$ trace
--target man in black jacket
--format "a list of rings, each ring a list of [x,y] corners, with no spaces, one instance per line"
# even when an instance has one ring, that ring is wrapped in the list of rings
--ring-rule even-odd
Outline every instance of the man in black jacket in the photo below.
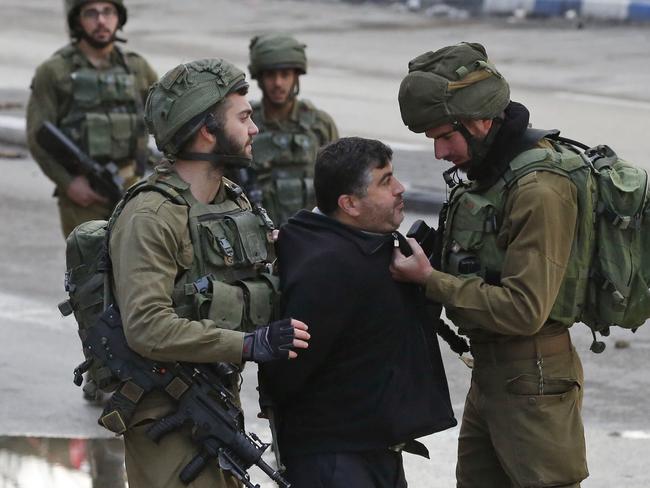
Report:
[[[393,488],[406,486],[401,457],[401,450],[429,454],[413,439],[456,426],[436,336],[424,309],[424,298],[420,287],[394,281],[389,272],[393,246],[404,238],[395,232],[404,218],[403,187],[392,173],[392,150],[379,141],[357,138],[343,138],[321,149],[316,162],[314,184],[318,207],[311,212],[302,210],[281,229],[277,243],[284,316],[291,316],[310,324],[310,348],[292,363],[263,366],[261,373],[262,385],[276,405],[279,444],[288,479],[294,488]]]

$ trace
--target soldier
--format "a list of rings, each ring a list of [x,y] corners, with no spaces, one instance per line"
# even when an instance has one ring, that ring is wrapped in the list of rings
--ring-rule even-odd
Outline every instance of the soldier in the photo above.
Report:
[[[88,220],[108,218],[112,210],[111,202],[92,188],[84,175],[68,171],[40,146],[36,140],[36,133],[46,120],[59,128],[88,155],[100,163],[115,162],[120,168],[120,173],[128,184],[136,180],[136,163],[142,167],[147,157],[147,139],[142,118],[142,109],[147,89],[157,78],[156,73],[140,55],[118,48],[114,43],[121,40],[115,35],[127,22],[127,10],[122,0],[99,1],[79,0],[66,0],[67,19],[72,42],[58,51],[38,67],[31,85],[32,91],[27,110],[27,134],[29,146],[33,156],[43,171],[55,183],[63,235],[67,236],[77,225]]]
[[[441,270],[434,270],[415,240],[410,240],[415,253],[407,258],[397,251],[391,268],[396,279],[424,284],[428,298],[443,304],[450,319],[469,337],[475,361],[470,389],[466,400],[458,445],[457,487],[576,487],[588,476],[582,419],[583,375],[581,362],[571,342],[568,328],[573,324],[581,303],[580,285],[587,278],[581,263],[589,262],[582,247],[577,188],[568,177],[552,141],[544,136],[547,132],[528,129],[529,112],[523,105],[511,101],[508,83],[489,60],[482,44],[463,43],[426,53],[412,60],[398,95],[403,122],[413,131],[434,140],[435,157],[450,161],[470,179],[455,186],[446,208]]]
[[[263,94],[261,102],[253,103],[253,120],[260,130],[260,134],[253,139],[253,165],[247,186],[256,187],[261,196],[260,200],[277,226],[285,222],[297,211],[314,206],[313,185],[313,168],[318,148],[338,138],[338,131],[331,117],[308,102],[297,98],[300,86],[299,77],[307,72],[307,63],[304,44],[287,35],[272,34],[254,37],[250,44],[250,62],[249,69],[252,79],[256,79]]]
[[[199,363],[226,362],[239,365],[248,360],[260,362],[297,356],[292,348],[304,348],[309,337],[304,323],[294,320],[270,322],[275,298],[275,278],[269,274],[272,259],[272,224],[258,207],[255,212],[239,187],[222,177],[225,166],[245,167],[250,164],[252,138],[258,131],[250,117],[252,110],[246,98],[248,87],[244,73],[228,62],[220,59],[204,59],[177,66],[151,87],[145,109],[146,123],[159,148],[169,158],[156,167],[146,186],[128,200],[112,227],[109,248],[112,265],[114,294],[122,316],[126,339],[133,350],[145,357],[165,362],[184,361]],[[140,401],[124,436],[127,473],[131,488],[184,486],[178,475],[196,453],[187,428],[166,435],[157,446],[145,433],[151,423],[174,410],[170,399],[163,392],[152,392]],[[197,487],[239,487],[237,480],[214,466],[208,466],[190,486]],[[237,397],[239,384],[230,386]],[[208,282],[207,286],[197,286],[202,280]]]

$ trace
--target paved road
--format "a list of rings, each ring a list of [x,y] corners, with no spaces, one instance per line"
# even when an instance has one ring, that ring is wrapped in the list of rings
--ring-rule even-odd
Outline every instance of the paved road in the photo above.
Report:
[[[524,102],[533,110],[533,123],[539,127],[561,127],[566,134],[590,143],[607,142],[628,158],[650,169],[650,118],[649,30],[636,27],[589,26],[583,30],[573,30],[561,24],[448,24],[382,8],[267,0],[188,0],[130,1],[129,46],[146,54],[161,73],[183,60],[206,55],[223,55],[244,66],[249,36],[261,30],[292,30],[309,44],[310,73],[302,85],[303,94],[334,115],[344,135],[373,136],[389,141],[398,149],[395,160],[398,175],[414,189],[442,188],[439,163],[434,163],[426,139],[409,133],[400,123],[395,93],[408,59],[426,49],[469,38],[483,41],[512,85],[513,98]],[[0,159],[4,183],[0,188],[0,342],[5,345],[0,361],[0,435],[107,436],[95,424],[97,410],[84,404],[72,382],[71,370],[80,357],[73,320],[60,318],[54,306],[63,298],[62,283],[64,249],[50,185],[30,159]],[[586,388],[584,414],[587,431],[591,477],[583,486],[590,488],[617,486],[633,488],[650,487],[650,477],[645,466],[649,443],[650,422],[644,408],[650,391],[650,378],[647,374],[650,328],[640,330],[636,336],[617,332],[602,357],[588,352],[590,337],[584,326],[575,326],[574,339],[585,363]],[[2,0],[4,22],[0,37],[0,102],[23,99],[35,65],[64,42],[59,2]],[[406,461],[410,486],[421,488],[452,486],[457,429],[426,439],[433,456],[431,462],[408,457]],[[448,352],[445,357],[455,409],[459,419],[470,372]],[[254,413],[254,368],[247,368],[243,403]],[[614,338],[632,339],[630,348],[615,349]],[[250,429],[267,434],[263,423],[250,417]],[[20,115],[20,108],[0,114]]]

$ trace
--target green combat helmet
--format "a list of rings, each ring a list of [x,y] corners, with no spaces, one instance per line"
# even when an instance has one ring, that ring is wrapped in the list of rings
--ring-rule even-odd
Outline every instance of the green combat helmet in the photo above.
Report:
[[[462,119],[492,119],[499,116],[509,103],[510,90],[507,82],[488,59],[485,48],[481,44],[464,42],[456,45],[445,47],[437,51],[424,53],[409,62],[409,73],[402,81],[399,92],[399,102],[402,119],[411,131],[418,133],[449,123],[455,123]]]
[[[154,137],[158,148],[171,158],[178,155],[184,144],[203,125],[208,126],[218,139],[220,145],[225,148],[222,132],[211,115],[215,105],[225,99],[227,95],[237,92],[245,94],[248,88],[244,72],[225,60],[216,58],[199,60],[179,65],[165,74],[159,81],[153,84],[149,91],[145,107],[145,122],[149,131]],[[239,164],[233,159],[230,163]]]
[[[98,1],[99,0],[65,0],[65,6],[69,31],[74,34],[77,29],[77,17],[82,6],[86,4]],[[105,0],[114,5],[118,11],[119,19],[119,28],[121,28],[127,23],[127,10],[122,0]]]
[[[273,69],[291,68],[295,69],[301,74],[306,74],[307,68],[307,61],[305,51],[306,45],[300,43],[291,36],[284,34],[270,34],[252,37],[249,47],[249,55],[250,59],[249,70],[252,79],[258,79],[263,71]]]

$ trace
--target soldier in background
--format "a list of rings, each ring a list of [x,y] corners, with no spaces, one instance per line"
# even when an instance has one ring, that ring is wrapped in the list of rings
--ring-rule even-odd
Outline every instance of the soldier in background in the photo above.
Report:
[[[142,168],[147,158],[147,139],[142,116],[144,100],[148,88],[157,78],[156,73],[140,55],[118,48],[115,43],[122,40],[115,35],[127,22],[127,10],[122,0],[99,1],[77,0],[66,0],[65,4],[71,43],[60,49],[38,67],[31,85],[32,91],[27,110],[27,134],[30,151],[43,171],[55,184],[63,233],[66,237],[80,223],[95,219],[108,219],[112,210],[112,204],[106,197],[93,189],[84,175],[68,171],[37,143],[36,134],[44,122],[49,121],[60,129],[87,154],[101,164],[113,161],[120,169],[120,173],[128,186],[136,180],[136,165]]]
[[[253,104],[253,120],[260,130],[253,143],[253,165],[247,177],[248,181],[238,180],[247,188],[252,200],[262,204],[277,227],[300,209],[314,207],[313,186],[313,169],[318,148],[338,138],[338,131],[331,117],[308,102],[297,98],[300,86],[299,77],[307,72],[306,46],[288,35],[274,34],[253,37],[250,44],[250,61],[249,70],[252,78],[257,80],[263,94],[262,100]]]

